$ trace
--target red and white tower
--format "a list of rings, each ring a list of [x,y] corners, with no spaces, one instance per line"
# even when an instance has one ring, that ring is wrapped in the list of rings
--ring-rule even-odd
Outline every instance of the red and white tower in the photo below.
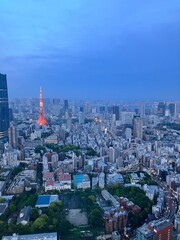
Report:
[[[44,116],[43,105],[42,93],[42,89],[40,86],[40,107],[38,121],[37,120],[38,125],[43,126],[47,124],[46,120]]]

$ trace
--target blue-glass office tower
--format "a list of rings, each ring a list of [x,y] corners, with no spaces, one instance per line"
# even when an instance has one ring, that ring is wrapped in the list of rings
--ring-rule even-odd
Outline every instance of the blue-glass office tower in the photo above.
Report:
[[[0,143],[4,143],[8,141],[8,137],[9,119],[9,112],[8,97],[7,80],[6,75],[0,74]]]

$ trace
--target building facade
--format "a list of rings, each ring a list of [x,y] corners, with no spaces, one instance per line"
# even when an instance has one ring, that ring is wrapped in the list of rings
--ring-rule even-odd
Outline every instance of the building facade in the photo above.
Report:
[[[9,112],[8,97],[7,80],[6,75],[0,74],[0,142],[4,142],[3,143],[8,141],[8,137],[9,119]]]
[[[134,117],[133,124],[133,134],[134,138],[142,139],[143,135],[143,119],[139,117]]]

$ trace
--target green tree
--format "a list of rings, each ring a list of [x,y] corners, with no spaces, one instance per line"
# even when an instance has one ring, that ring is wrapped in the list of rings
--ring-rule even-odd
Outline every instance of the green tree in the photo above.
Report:
[[[44,146],[40,145],[39,145],[35,147],[35,153],[38,153],[42,155],[46,152],[46,148]]]
[[[11,222],[10,223],[8,227],[9,234],[10,232],[11,234],[17,231],[17,225],[15,223]]]
[[[0,198],[0,203],[5,203],[6,200],[2,198]]]
[[[61,225],[60,223],[60,227],[61,235],[66,235],[68,232],[72,227],[72,225],[66,220],[62,220]]]
[[[4,224],[5,225],[4,221],[0,220],[0,233],[4,231],[4,226],[5,228]]]
[[[36,219],[32,225],[31,230],[34,232],[38,231],[41,230],[39,231],[45,230],[47,219],[48,221],[48,216],[44,214],[42,215]]]
[[[33,221],[37,219],[39,217],[38,210],[37,208],[32,208],[32,210],[30,216]]]
[[[11,203],[9,207],[10,212],[13,213],[16,211],[16,207],[15,204]]]
[[[99,209],[94,209],[88,216],[88,221],[91,226],[96,228],[101,227],[103,222],[102,219],[101,213]]]
[[[96,197],[94,195],[90,195],[88,198],[90,201],[95,202],[96,202]]]
[[[91,156],[97,156],[97,152],[92,148],[87,148],[86,151],[86,155]]]

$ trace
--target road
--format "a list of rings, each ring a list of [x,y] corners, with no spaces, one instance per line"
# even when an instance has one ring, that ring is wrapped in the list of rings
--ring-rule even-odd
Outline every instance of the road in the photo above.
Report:
[[[162,181],[162,180],[152,169],[148,168],[143,165],[143,167],[147,169],[151,174],[151,176],[154,181],[158,183],[159,187],[160,187],[164,190],[165,194],[165,207],[163,215],[164,218],[168,219],[172,222],[174,222],[174,216],[177,212],[178,210],[178,206],[175,192],[167,186],[166,182]]]

